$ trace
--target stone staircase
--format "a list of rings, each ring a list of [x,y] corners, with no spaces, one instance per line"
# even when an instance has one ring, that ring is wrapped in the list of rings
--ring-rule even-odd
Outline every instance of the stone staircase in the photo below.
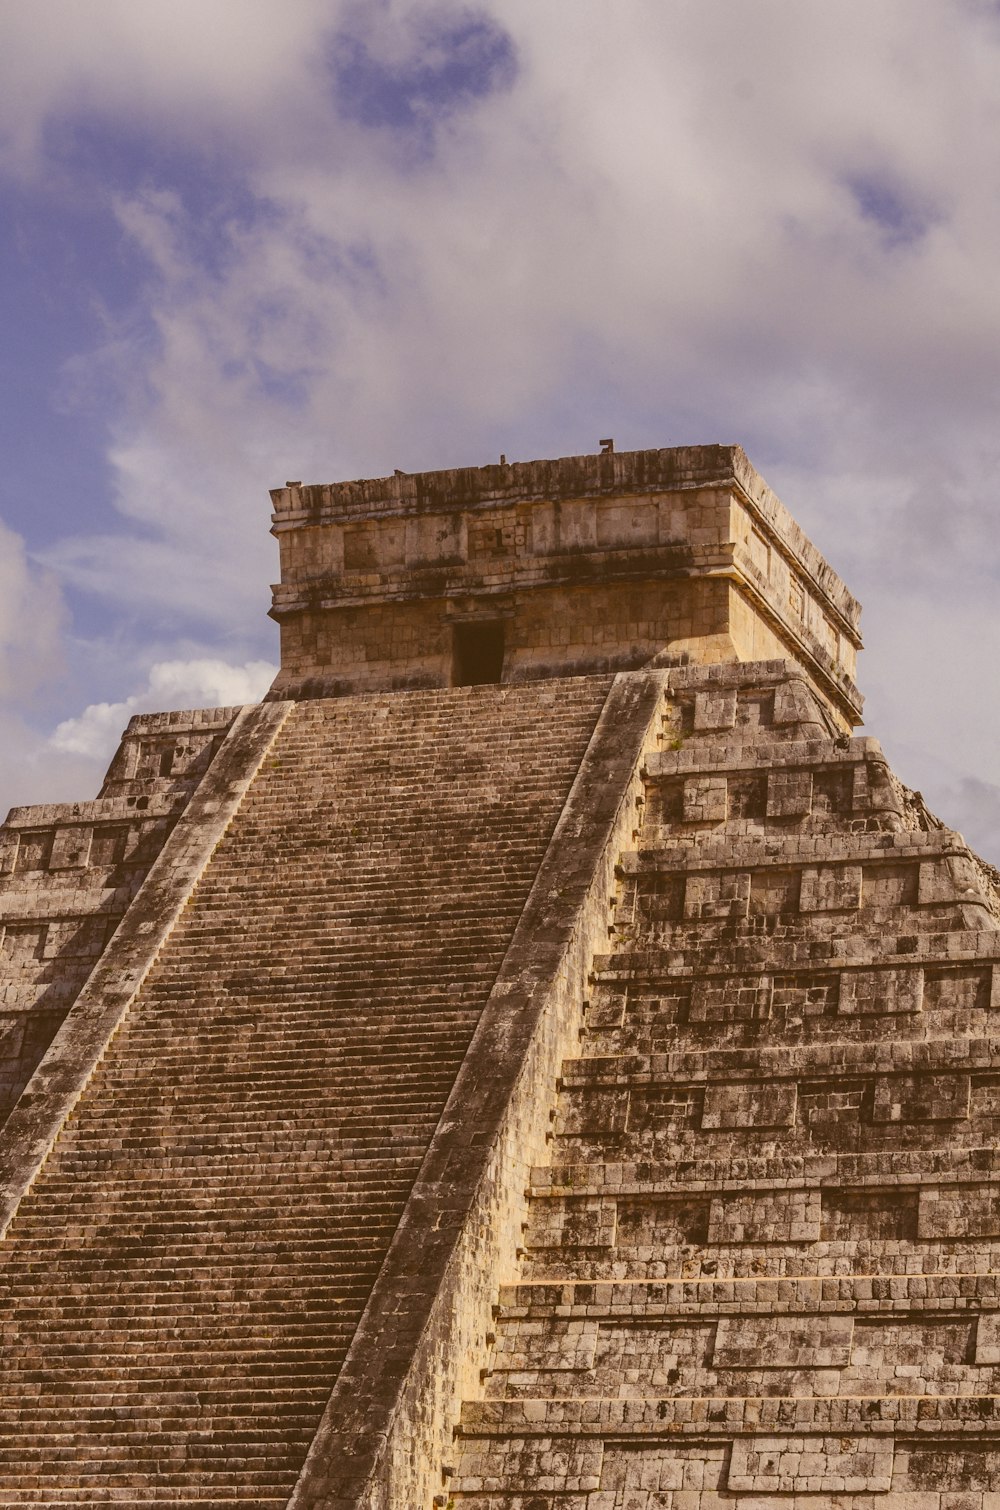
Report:
[[[839,736],[792,666],[765,663],[675,671],[660,753],[647,761],[645,814],[635,849],[622,858],[609,953],[597,959],[580,1024],[580,1056],[564,1064],[551,1133],[551,1163],[533,1171],[518,1281],[501,1288],[483,1399],[467,1401],[438,1504],[473,1510],[1000,1510],[1000,938],[994,877],[893,778],[874,739]]]
[[[9,1114],[131,904],[238,712],[235,707],[133,716],[96,800],[12,808],[0,830],[0,1123]]]
[[[172,1504],[276,1510],[284,1507],[609,689],[607,677],[300,703],[293,708],[138,997],[0,1244],[0,1505]]]

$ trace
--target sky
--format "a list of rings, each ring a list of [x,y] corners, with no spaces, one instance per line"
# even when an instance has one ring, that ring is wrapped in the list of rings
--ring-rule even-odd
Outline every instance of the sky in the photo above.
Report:
[[[991,0],[419,0],[0,0],[0,812],[9,804],[90,797],[132,711],[256,700],[276,669],[277,629],[265,615],[277,566],[266,490],[293,478],[310,482],[595,451],[605,435],[620,449],[738,442],[863,604],[865,721],[902,778],[988,859],[1000,863],[1000,614],[1000,5]]]

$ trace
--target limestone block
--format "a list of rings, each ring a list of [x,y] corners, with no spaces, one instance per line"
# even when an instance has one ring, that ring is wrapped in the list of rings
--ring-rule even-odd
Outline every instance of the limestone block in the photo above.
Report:
[[[918,867],[913,864],[876,863],[864,866],[863,895],[863,905],[867,908],[884,908],[916,905],[917,900],[918,878]]]
[[[710,1209],[708,1243],[760,1243],[813,1242],[819,1240],[821,1211],[820,1191],[799,1189],[736,1193],[713,1197]]]
[[[675,1136],[683,1130],[700,1125],[703,1094],[700,1087],[669,1084],[637,1087],[632,1091],[627,1125],[630,1132],[659,1137],[667,1135]],[[595,1130],[599,1136],[605,1131],[601,1128]]]
[[[996,1311],[986,1311],[979,1314],[976,1325],[975,1361],[977,1365],[1000,1365],[1000,1314]]]
[[[131,830],[125,825],[94,826],[88,860],[89,865],[95,868],[112,867],[121,863],[126,859]]]
[[[0,952],[5,968],[14,968],[42,958],[47,934],[47,923],[5,923],[3,927],[0,942]]]
[[[766,1315],[762,1316],[724,1317],[718,1323],[712,1362],[715,1369],[768,1368],[843,1368],[850,1364],[854,1325],[853,1316],[829,1315],[799,1317]]]
[[[68,959],[72,958],[95,959],[102,953],[107,937],[109,921],[108,915],[99,913],[85,918],[49,921],[43,952],[43,958]]]
[[[921,1239],[957,1239],[971,1237],[1000,1237],[1000,1185],[966,1185],[962,1186],[932,1186],[920,1191],[918,1214],[918,1234]]]
[[[933,1493],[941,1510],[1000,1510],[1000,1454],[993,1443],[971,1445],[923,1443],[909,1443],[907,1448],[896,1447],[896,1478],[911,1488],[900,1510],[910,1510],[911,1501],[918,1501],[917,1510],[923,1510],[922,1497],[913,1491],[925,1490]]]
[[[687,875],[684,894],[684,920],[745,918],[748,913],[751,885],[749,872],[697,872]]]
[[[818,705],[803,681],[797,679],[781,683],[774,689],[773,722],[776,726],[785,726],[798,723],[821,724],[822,718]]]
[[[923,1000],[923,971],[912,969],[847,970],[841,973],[838,1012],[851,1015],[868,1015],[911,1014],[921,1011]]]
[[[980,884],[971,861],[966,855],[948,855],[934,860],[922,862],[919,868],[918,901],[920,905],[939,904],[958,901],[980,900],[982,896]]]
[[[656,509],[649,506],[648,500],[609,501],[599,500],[596,504],[596,538],[598,547],[624,549],[651,545],[656,543],[658,531],[658,519]]]
[[[790,1025],[807,1017],[821,1017],[831,1014],[837,1007],[839,988],[839,976],[828,972],[797,972],[774,976],[772,997],[774,1014],[781,1014],[786,1025]]]
[[[488,1490],[532,1491],[536,1494],[548,1492],[585,1492],[599,1489],[603,1454],[603,1441],[592,1438],[538,1438],[513,1439],[503,1444],[505,1450],[498,1454],[489,1440],[464,1452],[461,1476],[452,1481],[452,1489],[465,1494]]]
[[[600,1327],[596,1320],[577,1320],[553,1324],[547,1320],[535,1321],[522,1321],[506,1329],[495,1358],[495,1367],[566,1372],[586,1371],[593,1368]]]
[[[917,1235],[918,1193],[914,1188],[898,1187],[877,1191],[826,1187],[823,1191],[821,1239],[825,1242],[852,1244],[876,1241],[914,1241]]]
[[[661,1257],[665,1249],[681,1246],[700,1245],[708,1240],[710,1212],[710,1202],[707,1197],[659,1196],[648,1200],[621,1198],[618,1203],[618,1223],[616,1237],[617,1254],[648,1258]]]
[[[735,726],[737,705],[737,692],[735,688],[715,689],[696,693],[694,704],[694,717],[693,728],[696,733],[706,733],[731,729]]]
[[[727,781],[725,776],[691,777],[684,782],[682,815],[685,822],[705,821],[724,822],[727,815]]]
[[[879,815],[880,826],[890,831],[899,832],[905,827],[902,799],[891,778],[888,768],[883,759],[871,759],[854,767],[854,782],[853,805],[855,812]]]
[[[50,870],[84,867],[87,864],[91,838],[91,828],[81,825],[72,825],[56,828],[54,835],[50,859]]]
[[[538,1203],[533,1211],[530,1229],[526,1236],[525,1246],[528,1250],[581,1247],[606,1247],[614,1245],[617,1228],[617,1205],[615,1201],[589,1197],[551,1206]]]
[[[840,911],[857,909],[860,905],[862,893],[862,867],[858,865],[823,865],[803,868],[800,896],[800,908],[802,912]]]
[[[768,976],[728,976],[722,979],[698,978],[693,981],[688,1016],[691,1023],[713,1022],[724,1023],[765,1020],[770,1016],[774,989],[773,977]]]
[[[585,1004],[585,1019],[588,1033],[614,1029],[622,1026],[624,1019],[627,995],[623,991],[619,994],[602,993],[601,998]]]
[[[784,1437],[739,1437],[733,1443],[728,1478],[729,1491],[773,1494],[836,1493],[867,1493],[888,1491],[891,1486],[894,1449],[892,1437],[867,1436],[863,1438],[788,1435]]]
[[[880,1075],[875,1082],[873,1119],[876,1123],[962,1120],[969,1118],[971,1086],[969,1074]]]
[[[787,868],[768,866],[752,873],[749,907],[749,915],[772,915],[798,912],[801,882],[801,871],[797,868]]]
[[[659,1497],[688,1490],[693,1497],[690,1504],[698,1505],[702,1490],[717,1490],[724,1481],[727,1447],[723,1444],[702,1443],[695,1447],[659,1442],[648,1446],[606,1447],[601,1482],[602,1494],[588,1501],[587,1510],[631,1510],[635,1505],[644,1510],[661,1510],[664,1505],[677,1505],[677,1499],[665,1500]]]
[[[558,1133],[573,1136],[608,1136],[620,1131],[632,1120],[629,1116],[630,1099],[635,1093],[624,1087],[594,1089],[589,1087],[569,1090],[564,1095],[557,1123]]]
[[[797,1086],[795,1082],[766,1083],[762,1085],[744,1082],[708,1086],[706,1090],[701,1125],[706,1129],[787,1127],[794,1125],[796,1114]]]
[[[19,837],[17,831],[4,826],[0,828],[0,877],[7,875],[13,870],[17,853]]]
[[[812,772],[806,771],[771,770],[767,777],[767,817],[795,817],[808,815],[812,809],[813,783]]]
[[[21,1054],[25,1034],[26,1022],[24,1014],[0,1016],[0,1060],[6,1061],[18,1059]]]
[[[54,832],[51,828],[20,831],[17,851],[12,869],[20,873],[43,871],[48,870]]]

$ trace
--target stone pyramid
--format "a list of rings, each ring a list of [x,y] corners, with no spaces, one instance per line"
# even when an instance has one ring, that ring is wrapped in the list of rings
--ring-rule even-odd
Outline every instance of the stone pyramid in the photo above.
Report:
[[[282,670],[262,705],[133,718],[97,800],[13,810],[0,833],[0,1199],[0,1505],[166,1505],[277,1510],[1000,1510],[1000,1046],[1000,909],[995,874],[898,782],[873,738],[854,736],[859,607],[737,448],[701,446],[275,490]]]

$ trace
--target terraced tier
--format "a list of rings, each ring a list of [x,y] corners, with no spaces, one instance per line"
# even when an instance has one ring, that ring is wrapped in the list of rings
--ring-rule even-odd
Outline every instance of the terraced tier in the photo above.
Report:
[[[145,984],[0,1246],[0,1504],[174,1504],[278,1510],[289,1494],[607,694],[607,677],[302,703],[293,708]]]
[[[622,857],[610,952],[594,961],[590,999],[580,1007],[580,1054],[564,1063],[550,1137],[551,1162],[533,1171],[519,1282],[501,1289],[483,1399],[467,1401],[460,1422],[461,1450],[440,1500],[463,1510],[993,1510],[1000,1506],[1000,1162],[996,1150],[1000,1104],[1000,936],[991,874],[890,773],[875,741],[823,734],[821,712],[791,668],[728,666],[671,673],[672,709],[659,753],[647,761],[645,817],[634,851]]]

